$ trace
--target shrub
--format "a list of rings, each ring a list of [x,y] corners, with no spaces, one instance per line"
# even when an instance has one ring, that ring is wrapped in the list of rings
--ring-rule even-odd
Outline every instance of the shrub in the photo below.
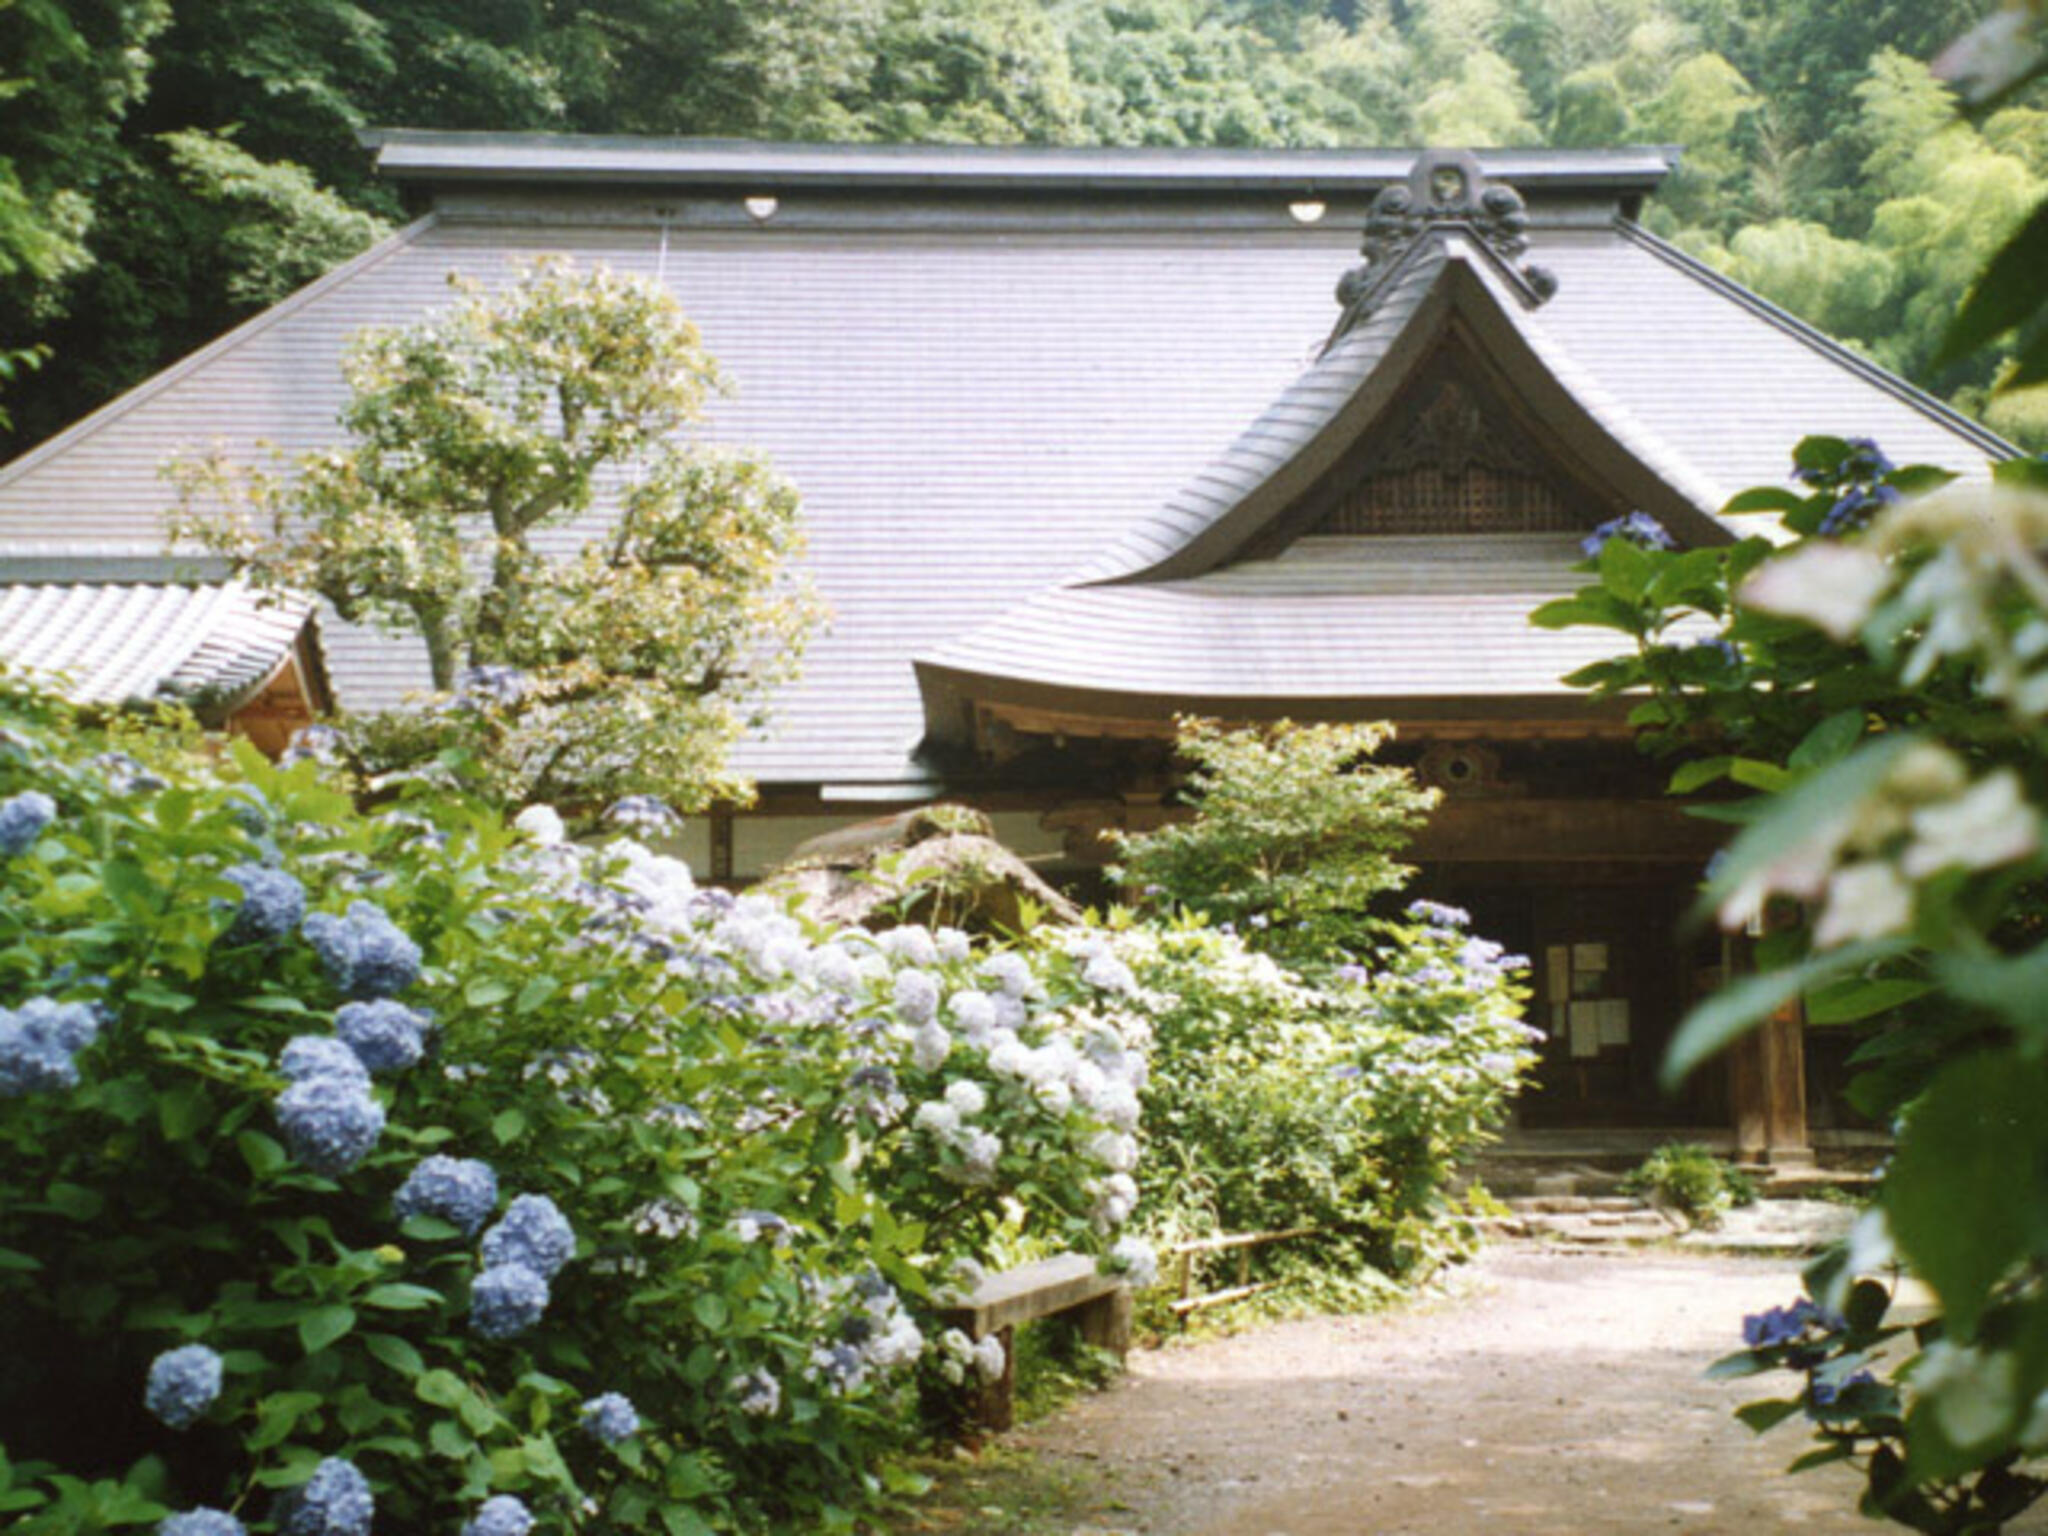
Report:
[[[1143,1046],[1113,970],[1057,949],[989,956],[950,932],[821,932],[767,902],[696,889],[682,866],[629,842],[591,849],[560,841],[555,819],[532,812],[517,826],[448,796],[361,815],[312,762],[274,768],[244,749],[202,760],[149,736],[127,743],[149,760],[99,759],[55,705],[1,702],[0,803],[19,805],[0,873],[0,1421],[6,1440],[0,1508],[32,1529],[97,1531],[213,1509],[260,1531],[374,1514],[380,1530],[510,1529],[527,1510],[541,1530],[844,1528],[877,1486],[877,1456],[909,1435],[937,1297],[997,1243],[1106,1248],[1123,1210],[1107,1189],[1136,1119]]]
[[[1418,902],[1378,970],[1343,966],[1317,984],[1248,949],[1235,934],[1195,924],[1128,927],[1117,934],[1116,952],[1134,971],[1154,1038],[1145,1097],[1146,1153],[1138,1178],[1140,1222],[1149,1230],[1173,1236],[1308,1227],[1316,1234],[1307,1244],[1263,1252],[1261,1262],[1298,1263],[1328,1299],[1379,1293],[1370,1269],[1400,1277],[1429,1267],[1449,1250],[1452,1173],[1490,1134],[1533,1056],[1514,975],[1522,962],[1463,932],[1464,914]]]
[[[1715,1227],[1730,1209],[1754,1203],[1758,1194],[1753,1180],[1704,1147],[1692,1144],[1670,1143],[1658,1148],[1622,1180],[1620,1189],[1684,1217],[1694,1227]]]

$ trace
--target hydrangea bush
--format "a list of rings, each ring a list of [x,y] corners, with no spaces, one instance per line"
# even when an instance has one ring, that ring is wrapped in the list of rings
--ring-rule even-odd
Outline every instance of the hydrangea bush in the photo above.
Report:
[[[1595,584],[1537,613],[1538,623],[1599,625],[1628,637],[1633,649],[1577,675],[1601,693],[1631,692],[1649,743],[1675,757],[1674,791],[1727,783],[1761,793],[1710,807],[1742,829],[1710,873],[1700,906],[1728,929],[1765,928],[1752,974],[1701,1003],[1675,1037],[1664,1074],[1675,1081],[1789,1002],[1802,1001],[1809,1022],[1858,1028],[1850,1102],[1894,1131],[1898,1147],[1849,1243],[1807,1271],[1808,1301],[1757,1316],[1722,1374],[1795,1373],[1792,1393],[1746,1406],[1752,1427],[1804,1423],[1818,1443],[1795,1467],[1849,1460],[1864,1472],[1863,1512],[1926,1532],[1993,1531],[2048,1493],[2048,1291],[2048,1233],[2036,1214],[2048,1205],[2048,1068],[2043,1068],[2048,768],[2048,463],[2016,458],[1968,481],[1935,467],[1895,464],[1870,440],[1814,436],[1795,449],[1795,488],[1767,486],[1736,497],[1729,512],[1779,515],[1787,536],[1675,553],[1610,542],[1588,568]],[[1887,1276],[1903,1266],[1934,1298],[1909,1327],[1888,1320]]]
[[[937,1308],[982,1265],[1020,1245],[1099,1252],[1140,1270],[1146,1255],[1116,1245],[1129,1202],[1149,1027],[1131,971],[1105,939],[996,952],[945,930],[821,931],[767,901],[696,888],[683,866],[627,840],[592,848],[562,841],[558,818],[530,813],[516,826],[445,795],[361,815],[311,758],[276,768],[250,752],[95,762],[78,726],[45,700],[9,698],[0,743],[0,1159],[0,1516],[51,1531],[158,1526],[175,1536],[311,1531],[706,1531],[849,1527],[879,1485],[879,1456],[914,1431],[918,1385],[1000,1370],[1000,1358],[945,1336]]]

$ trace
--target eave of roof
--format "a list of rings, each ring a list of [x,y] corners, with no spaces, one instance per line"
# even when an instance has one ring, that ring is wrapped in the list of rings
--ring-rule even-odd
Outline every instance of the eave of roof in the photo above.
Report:
[[[1418,151],[1378,148],[1245,150],[764,143],[736,140],[431,131],[394,128],[364,134],[380,174],[398,180],[434,184],[497,183],[709,187],[768,192],[783,188],[932,189],[1083,193],[1374,190],[1407,176]],[[1676,147],[1653,146],[1603,149],[1498,149],[1479,152],[1486,171],[1536,194],[1556,190],[1639,196],[1652,192],[1678,161]]]
[[[116,705],[165,698],[194,698],[222,717],[256,695],[296,657],[314,619],[314,600],[301,594],[262,594],[237,581],[194,584],[68,581],[52,583],[16,582],[0,586],[0,658],[83,705]]]

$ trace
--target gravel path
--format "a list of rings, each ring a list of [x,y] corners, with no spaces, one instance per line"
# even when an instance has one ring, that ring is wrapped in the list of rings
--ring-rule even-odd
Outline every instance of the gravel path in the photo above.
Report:
[[[1826,1536],[1883,1530],[1853,1514],[1857,1474],[1837,1466],[1788,1479],[1781,1471],[1807,1444],[1795,1424],[1758,1438],[1729,1416],[1735,1405],[1765,1394],[1774,1382],[1706,1382],[1703,1366],[1737,1345],[1742,1314],[1789,1301],[1797,1290],[1794,1262],[1683,1254],[1587,1253],[1509,1245],[1492,1248],[1466,1273],[1457,1298],[1383,1317],[1320,1319],[1265,1328],[1220,1341],[1139,1353],[1122,1382],[1013,1438],[1098,1489],[1096,1524],[1075,1527],[1075,1536],[1393,1536],[1398,1533],[1552,1536],[1665,1532],[1714,1536],[1790,1531]]]

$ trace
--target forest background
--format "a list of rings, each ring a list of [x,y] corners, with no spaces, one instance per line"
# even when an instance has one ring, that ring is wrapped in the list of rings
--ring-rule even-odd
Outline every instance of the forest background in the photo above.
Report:
[[[2048,390],[1989,396],[2003,353],[1935,367],[1937,340],[1972,276],[2048,190],[2048,111],[2020,105],[1964,123],[1923,61],[1992,10],[1993,0],[1191,0],[0,0],[0,361],[14,358],[0,458],[16,454],[375,240],[405,214],[357,138],[373,126],[1057,145],[1682,145],[1685,160],[1644,214],[1651,228],[2031,448],[2048,447]]]

